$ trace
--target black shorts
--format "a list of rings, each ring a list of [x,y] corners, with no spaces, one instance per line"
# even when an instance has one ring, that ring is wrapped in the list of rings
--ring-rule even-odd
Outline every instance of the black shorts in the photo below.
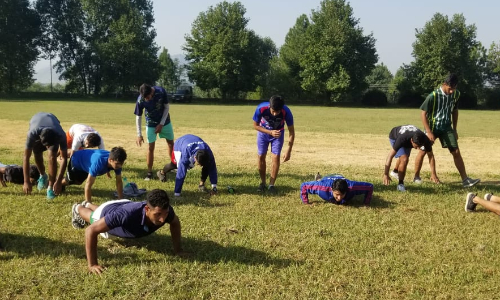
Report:
[[[81,185],[88,177],[88,173],[84,171],[80,170],[78,170],[72,167],[71,159],[69,159],[69,161],[67,169],[67,180],[69,185],[74,185],[72,184]]]
[[[47,147],[42,144],[41,141],[42,140],[37,140],[33,145],[32,151],[36,154],[37,153],[42,153],[45,151],[47,151]],[[52,146],[49,148],[53,153],[57,153],[59,149],[59,144]]]

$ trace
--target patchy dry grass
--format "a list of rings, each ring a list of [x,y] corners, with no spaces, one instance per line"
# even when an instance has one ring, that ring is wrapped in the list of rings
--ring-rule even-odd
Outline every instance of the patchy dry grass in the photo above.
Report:
[[[471,215],[462,211],[467,190],[462,188],[451,156],[447,150],[436,147],[435,151],[439,176],[445,183],[439,186],[429,183],[429,167],[424,165],[425,182],[420,186],[408,184],[408,194],[397,193],[394,185],[387,187],[381,184],[383,165],[389,149],[388,134],[392,127],[403,124],[414,124],[421,127],[418,109],[362,109],[292,106],[297,134],[291,161],[283,164],[277,183],[281,193],[275,196],[256,194],[257,183],[255,133],[251,125],[255,106],[191,105],[174,104],[170,107],[176,137],[189,133],[198,135],[210,144],[215,154],[220,174],[220,195],[210,198],[196,192],[200,169],[189,171],[181,199],[171,200],[183,226],[183,246],[191,255],[184,259],[170,255],[171,243],[168,229],[163,229],[153,236],[131,241],[99,241],[99,259],[108,268],[102,276],[89,275],[86,270],[84,232],[71,228],[69,213],[72,203],[83,200],[83,186],[71,186],[64,195],[52,201],[45,200],[43,192],[24,197],[21,186],[0,187],[0,241],[5,249],[0,254],[0,299],[248,299],[494,299],[498,293],[500,241],[496,238],[499,218],[483,211]],[[30,116],[39,111],[54,112],[66,130],[74,123],[84,123],[94,126],[103,136],[108,148],[119,145],[125,147],[129,155],[123,174],[146,189],[163,188],[172,194],[174,182],[143,181],[146,149],[135,146],[135,129],[132,103],[61,101],[0,101],[0,162],[21,164],[24,142]],[[469,191],[499,193],[499,153],[494,147],[500,140],[499,112],[461,111],[459,122],[460,145],[469,175],[483,179],[483,183]],[[372,207],[363,207],[357,198],[351,206],[335,206],[313,197],[316,206],[308,207],[301,205],[298,193],[300,183],[310,179],[318,171],[322,173],[339,172],[352,179],[372,182],[376,185]],[[95,182],[95,202],[100,203],[110,199],[115,184],[104,176]],[[166,162],[166,144],[160,141],[156,150],[155,170]],[[234,196],[223,192],[228,184],[238,191]],[[408,178],[414,171],[411,160]]]

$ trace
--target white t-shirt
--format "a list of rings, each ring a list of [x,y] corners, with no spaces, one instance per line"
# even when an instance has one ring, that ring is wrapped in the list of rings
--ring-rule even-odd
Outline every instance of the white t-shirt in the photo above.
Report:
[[[100,136],[101,138],[101,142],[99,146],[97,147],[102,150],[104,150],[105,149],[104,144],[102,137],[96,130],[91,127],[87,125],[81,124],[74,124],[69,130],[69,134],[73,139],[71,150],[76,151],[80,150],[79,149],[84,147],[84,142],[89,133],[94,133]]]

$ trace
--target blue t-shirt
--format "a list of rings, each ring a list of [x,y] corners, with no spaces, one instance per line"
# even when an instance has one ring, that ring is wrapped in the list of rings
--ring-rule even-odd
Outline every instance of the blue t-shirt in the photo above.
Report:
[[[148,101],[144,100],[140,94],[137,100],[135,109],[134,114],[138,116],[142,116],[144,108],[146,111],[145,115],[146,123],[147,127],[156,127],[161,121],[165,107],[165,104],[168,104],[167,93],[164,88],[156,86],[152,86],[155,92],[153,97]],[[170,114],[168,114],[167,118],[164,125],[170,124]]]
[[[110,204],[103,208],[101,216],[105,218],[105,222],[109,229],[108,233],[112,235],[124,238],[137,238],[146,236],[151,234],[163,226],[164,224],[158,226],[146,224],[145,211],[146,201],[140,202],[119,202]],[[175,217],[175,213],[173,208],[169,205],[169,211],[165,223],[171,223]]]
[[[283,131],[284,129],[285,121],[287,126],[293,126],[293,116],[289,108],[285,105],[278,116],[273,116],[270,111],[270,102],[264,102],[259,104],[253,116],[253,120],[261,126],[269,130],[278,130]]]
[[[366,205],[370,204],[373,192],[373,184],[366,182],[351,181],[338,174],[333,175],[328,175],[317,181],[305,182],[301,184],[300,191],[301,200],[305,203],[309,203],[308,194],[316,194],[324,200],[330,202],[337,204],[345,204],[356,195],[365,195],[364,204]],[[346,180],[348,187],[348,191],[342,200],[338,202],[334,199],[332,187],[333,183],[338,179],[342,179]]]
[[[78,170],[86,172],[93,177],[103,175],[112,170],[114,170],[116,175],[121,175],[121,168],[116,170],[108,166],[109,151],[105,150],[89,149],[85,149],[73,153],[71,160],[72,167]]]
[[[49,149],[53,152],[57,152],[59,148],[63,151],[67,150],[66,134],[62,128],[59,121],[56,116],[50,113],[41,112],[36,114],[31,118],[30,123],[29,130],[27,134],[26,144],[25,149],[33,149],[34,145],[40,138],[41,131],[45,128],[49,128],[53,130],[55,135],[57,135],[57,143]]]
[[[181,137],[174,142],[174,152],[180,152],[179,162],[177,160],[177,169],[174,193],[180,193],[186,176],[187,171],[195,166],[195,155],[198,150],[206,150],[210,158],[211,166],[206,166],[211,184],[217,184],[218,177],[217,176],[217,169],[214,156],[209,146],[198,136],[188,134]]]

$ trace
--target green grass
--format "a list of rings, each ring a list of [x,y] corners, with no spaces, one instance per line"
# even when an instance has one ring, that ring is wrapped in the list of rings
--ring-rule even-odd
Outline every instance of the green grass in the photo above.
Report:
[[[173,104],[170,109],[176,137],[189,133],[199,135],[212,147],[218,164],[220,195],[210,198],[197,192],[200,168],[188,172],[181,199],[172,199],[172,204],[181,221],[184,249],[191,254],[188,258],[172,257],[170,235],[167,227],[144,239],[121,241],[98,240],[99,262],[108,268],[101,276],[87,274],[83,231],[71,228],[69,212],[72,204],[83,199],[83,186],[70,186],[63,195],[50,202],[41,192],[25,197],[19,184],[0,189],[0,241],[5,248],[0,254],[0,299],[175,299],[492,299],[498,297],[500,266],[499,260],[498,217],[479,209],[479,213],[465,213],[463,206],[467,191],[500,193],[498,174],[500,163],[495,147],[500,141],[499,111],[460,111],[459,128],[461,149],[469,176],[481,178],[483,183],[469,191],[462,188],[451,156],[446,149],[435,147],[438,175],[445,184],[437,186],[429,182],[429,166],[424,163],[422,186],[407,184],[408,194],[397,193],[395,185],[381,185],[384,161],[389,150],[388,133],[392,127],[403,124],[414,124],[421,127],[418,109],[367,109],[291,106],[297,134],[291,160],[282,165],[277,183],[280,192],[276,197],[256,194],[257,184],[255,132],[252,128],[254,106],[192,105]],[[65,130],[75,123],[90,124],[103,135],[107,148],[120,145],[130,154],[123,171],[130,180],[147,189],[164,188],[172,196],[174,183],[144,182],[146,148],[135,146],[134,103],[59,101],[0,101],[0,162],[21,164],[25,137],[30,117],[38,111],[52,111],[61,121]],[[351,206],[330,205],[312,196],[313,207],[302,205],[297,191],[301,182],[311,180],[318,170],[322,174],[338,172],[351,179],[375,183],[375,191],[371,207],[362,207],[360,198],[355,198]],[[109,200],[114,189],[114,179],[97,178],[93,191],[95,204]],[[162,140],[156,147],[155,170],[167,162],[166,145]],[[236,189],[234,196],[224,191],[228,184]],[[413,162],[411,158],[407,178],[412,179]]]

